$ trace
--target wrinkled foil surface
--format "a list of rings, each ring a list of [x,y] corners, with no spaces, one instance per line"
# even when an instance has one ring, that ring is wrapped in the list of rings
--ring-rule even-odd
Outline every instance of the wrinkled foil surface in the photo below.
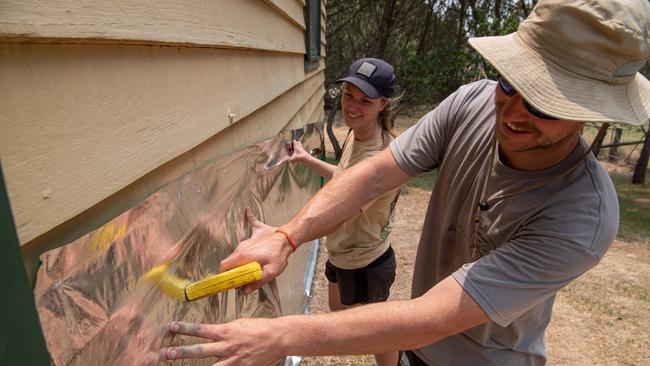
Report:
[[[238,242],[250,237],[251,231],[244,219],[244,210],[247,206],[263,222],[276,226],[288,221],[320,187],[320,177],[303,164],[289,164],[292,138],[299,138],[306,150],[320,149],[322,144],[322,126],[313,124],[302,129],[284,133],[202,166],[163,187],[145,200],[94,231],[69,244],[43,254],[34,291],[39,315],[53,365],[157,365],[159,350],[164,346],[199,343],[197,338],[169,336],[166,326],[172,320],[207,323],[223,323],[242,317],[273,317],[304,312],[308,301],[308,282],[312,272],[316,242],[301,246],[291,257],[284,273],[269,284],[247,296],[239,288],[190,302],[181,301],[166,294],[155,281],[144,280],[143,276],[157,265],[166,265],[168,273],[185,280],[195,281],[217,272],[220,261],[232,253]],[[195,365],[212,364],[216,359],[175,361],[173,365]]]

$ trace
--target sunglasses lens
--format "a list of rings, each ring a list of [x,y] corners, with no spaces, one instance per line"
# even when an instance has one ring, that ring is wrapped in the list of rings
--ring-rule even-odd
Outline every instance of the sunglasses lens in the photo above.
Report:
[[[552,117],[540,111],[531,105],[522,98],[524,105],[529,113],[539,118],[549,120],[557,120],[557,118]],[[500,77],[498,80],[500,86],[504,93],[510,97],[517,93],[510,83],[504,78]]]
[[[529,113],[539,118],[547,120],[557,120],[557,118],[553,117],[552,117],[537,109],[528,103],[529,102],[524,101],[524,104]]]
[[[499,80],[499,84],[502,89],[506,95],[511,96],[513,96],[516,92],[516,91],[508,81],[503,78],[500,77]]]

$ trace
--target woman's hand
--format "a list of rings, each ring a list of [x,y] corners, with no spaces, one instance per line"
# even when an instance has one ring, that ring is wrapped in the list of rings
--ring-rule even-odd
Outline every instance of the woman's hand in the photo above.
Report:
[[[168,329],[170,333],[203,338],[208,340],[208,343],[174,347],[162,348],[158,357],[161,362],[172,360],[214,357],[218,359],[212,366],[250,366],[261,365],[265,366],[271,364],[283,356],[281,349],[279,334],[274,329],[274,320],[261,318],[257,319],[243,318],[224,324],[198,324],[179,322],[173,322],[169,324]]]
[[[309,160],[308,159],[312,158],[312,157],[304,148],[299,140],[293,140],[292,148],[293,152],[290,158],[289,162],[292,163],[297,162],[304,163]]]
[[[306,165],[327,180],[331,179],[336,169],[336,165],[333,165],[321,160],[318,158],[313,156],[305,150],[300,141],[296,140],[293,140],[292,149],[292,154],[289,160],[289,163],[293,163],[298,162],[302,163]]]

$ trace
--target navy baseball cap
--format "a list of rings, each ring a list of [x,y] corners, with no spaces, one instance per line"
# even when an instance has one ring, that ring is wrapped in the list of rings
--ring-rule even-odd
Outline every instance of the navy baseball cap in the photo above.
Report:
[[[374,58],[363,58],[354,62],[350,67],[346,77],[336,80],[336,83],[345,82],[351,83],[359,88],[370,98],[375,99],[382,96],[387,97],[391,97],[394,91],[394,84],[395,78],[393,66],[383,60]]]

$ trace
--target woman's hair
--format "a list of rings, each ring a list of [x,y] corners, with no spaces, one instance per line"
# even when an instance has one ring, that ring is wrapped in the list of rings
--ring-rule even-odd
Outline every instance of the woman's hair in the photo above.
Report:
[[[394,130],[395,113],[399,105],[399,103],[404,93],[403,93],[395,97],[387,98],[387,104],[385,108],[379,113],[379,122],[383,130],[389,133],[391,136],[396,137],[396,134]]]

